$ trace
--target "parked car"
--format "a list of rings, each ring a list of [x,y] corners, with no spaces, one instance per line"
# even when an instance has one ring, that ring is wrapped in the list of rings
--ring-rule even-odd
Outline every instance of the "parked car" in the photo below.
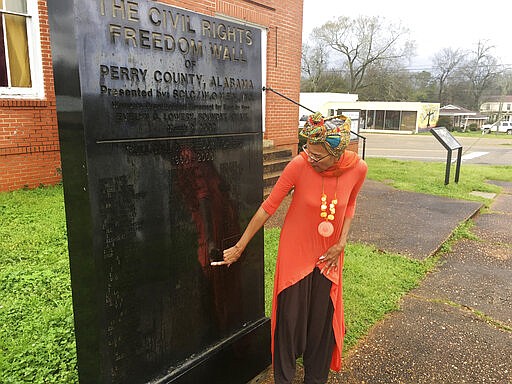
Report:
[[[488,124],[486,124],[482,125],[481,129],[483,133],[497,132],[501,133],[505,133],[509,135],[512,135],[512,121],[502,121],[498,123]]]

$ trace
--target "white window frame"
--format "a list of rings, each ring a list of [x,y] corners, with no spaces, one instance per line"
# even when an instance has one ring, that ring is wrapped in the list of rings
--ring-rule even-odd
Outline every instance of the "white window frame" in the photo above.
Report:
[[[27,15],[21,14],[22,16],[26,16],[27,26],[27,35],[29,58],[31,77],[31,87],[0,87],[0,99],[10,98],[25,99],[40,99],[44,98],[44,84],[42,64],[41,43],[40,36],[39,13],[37,4],[37,0],[27,0]],[[11,12],[1,11],[1,13],[10,14],[18,14]],[[4,22],[3,26],[4,30],[4,36],[6,36],[6,27]],[[7,66],[9,66],[8,60],[8,55],[6,55]]]

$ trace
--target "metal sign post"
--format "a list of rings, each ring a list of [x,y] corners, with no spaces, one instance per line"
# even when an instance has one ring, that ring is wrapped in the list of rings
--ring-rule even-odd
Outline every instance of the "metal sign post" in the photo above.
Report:
[[[462,146],[450,133],[445,127],[437,127],[429,130],[436,138],[447,150],[447,159],[445,177],[445,185],[449,184],[450,172],[451,166],[452,150],[458,150],[456,166],[455,183],[458,183],[459,179],[462,154]]]

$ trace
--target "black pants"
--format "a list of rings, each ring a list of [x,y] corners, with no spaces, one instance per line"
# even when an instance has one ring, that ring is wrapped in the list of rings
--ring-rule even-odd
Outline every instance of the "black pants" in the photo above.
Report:
[[[324,277],[316,267],[313,272],[292,286],[285,289],[277,297],[277,315],[274,339],[274,378],[276,384],[292,383],[295,373],[297,357],[303,356],[305,374],[304,383],[309,384],[316,384],[325,383],[327,379],[335,341],[332,323],[334,308],[330,298],[331,281]]]

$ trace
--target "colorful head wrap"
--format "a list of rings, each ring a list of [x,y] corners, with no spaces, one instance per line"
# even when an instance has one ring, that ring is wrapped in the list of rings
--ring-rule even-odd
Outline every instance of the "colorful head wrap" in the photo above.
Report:
[[[323,144],[329,154],[339,158],[343,153],[350,142],[350,133],[351,121],[348,117],[341,115],[324,118],[319,111],[314,114],[309,116],[307,121],[299,134],[303,137],[307,138],[310,143],[317,144]]]

